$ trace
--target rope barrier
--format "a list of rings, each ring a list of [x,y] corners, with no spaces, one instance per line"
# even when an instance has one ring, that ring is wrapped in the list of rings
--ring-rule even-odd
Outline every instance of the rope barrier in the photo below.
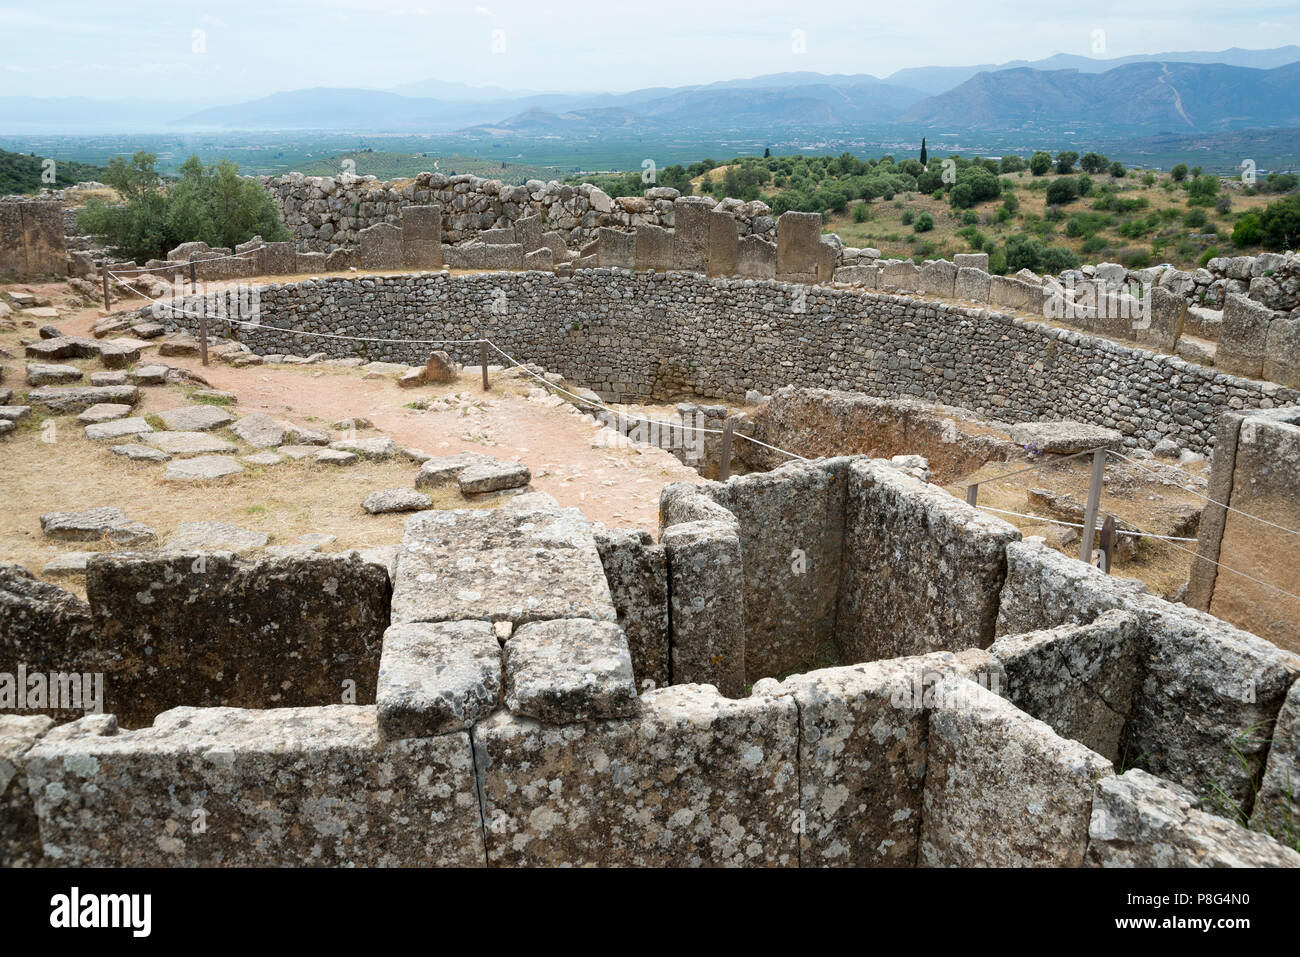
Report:
[[[1041,523],[1048,523],[1065,527],[1081,529],[1085,527],[1080,523],[1072,523],[1041,516],[1010,511],[980,504],[976,505],[982,510],[1028,519]],[[1171,542],[1197,542],[1196,538],[1168,536],[1145,532],[1135,526],[1130,530],[1117,530],[1115,534],[1131,537],[1142,537]],[[1133,524],[1116,517],[1117,522],[1123,521],[1127,524]]]
[[[241,253],[236,253],[224,256],[195,259],[159,267],[137,267],[128,271],[139,273],[148,272],[174,271],[188,267],[191,263],[196,264],[244,258],[249,254],[259,252],[265,248],[265,244],[252,250],[246,250]],[[106,270],[116,278],[116,274]]]
[[[1177,483],[1170,481],[1171,484],[1210,503],[1232,512],[1290,534],[1300,536],[1300,531],[1294,530],[1243,511],[1221,502],[1219,502],[1200,492]],[[1123,454],[1111,451],[1110,453],[1164,480],[1169,481],[1158,472]]]

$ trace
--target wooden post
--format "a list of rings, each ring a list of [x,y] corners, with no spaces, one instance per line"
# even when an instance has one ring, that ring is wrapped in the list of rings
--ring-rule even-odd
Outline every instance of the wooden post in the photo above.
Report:
[[[720,449],[719,481],[725,482],[729,479],[731,472],[732,439],[734,432],[734,419],[728,418],[724,424]]]
[[[104,307],[105,311],[111,311],[110,300],[109,276],[106,262],[101,266],[102,274],[102,288],[104,303]]]
[[[1116,524],[1113,515],[1107,514],[1103,522],[1101,536],[1102,570],[1110,574],[1112,566],[1116,539]]]
[[[978,492],[978,483],[968,485],[966,492],[966,501],[968,505],[975,506],[977,505]]]
[[[206,303],[200,309],[199,325],[201,361],[203,366],[209,366],[208,347],[208,319],[206,309]]]
[[[490,391],[490,386],[488,368],[488,346],[486,342],[480,342],[480,357],[482,377],[482,387],[484,391]]]
[[[1098,514],[1107,453],[1105,449],[1098,449],[1094,452],[1089,491],[1084,518],[1084,527],[1082,531],[1081,551],[1080,558],[1085,562],[1091,564],[1096,520]]]

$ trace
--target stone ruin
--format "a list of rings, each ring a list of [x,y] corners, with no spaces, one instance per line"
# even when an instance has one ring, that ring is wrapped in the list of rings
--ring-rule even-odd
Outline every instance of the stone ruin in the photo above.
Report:
[[[106,712],[56,724],[49,714],[0,718],[0,852],[6,865],[196,865],[1296,866],[1294,778],[1300,758],[1300,658],[1202,613],[1160,600],[1058,553],[880,459],[826,458],[715,482],[665,487],[659,536],[593,527],[580,512],[525,495],[498,508],[415,512],[390,569],[352,555],[279,557],[254,562],[219,554],[103,553],[90,561],[86,603],[7,566],[0,575],[0,618],[7,656],[52,671],[103,671]]]

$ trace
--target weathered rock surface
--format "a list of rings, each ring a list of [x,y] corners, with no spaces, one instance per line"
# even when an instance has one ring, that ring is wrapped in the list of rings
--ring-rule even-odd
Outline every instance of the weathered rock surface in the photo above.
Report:
[[[219,455],[204,455],[193,458],[183,459],[169,462],[163,476],[164,480],[173,481],[207,481],[219,479],[245,471],[234,457]]]
[[[166,539],[164,545],[169,551],[204,551],[241,553],[265,547],[269,537],[264,533],[249,530],[225,523],[210,521],[180,523]]]
[[[42,862],[42,850],[38,822],[29,788],[25,764],[26,754],[55,724],[48,716],[24,716],[0,713],[0,867],[10,868],[35,866]]]
[[[514,712],[531,716],[545,723],[554,724],[628,716],[637,712],[637,694],[626,639],[616,624],[585,619],[561,619],[526,623],[514,631],[504,647],[505,704]]]
[[[224,426],[234,421],[234,416],[227,410],[219,406],[202,404],[161,411],[157,415],[168,430],[174,432],[198,432],[207,431]]]
[[[113,441],[150,433],[154,431],[145,419],[141,417],[129,416],[86,425],[84,430],[86,438],[93,441]]]
[[[157,537],[154,531],[140,523],[128,519],[120,509],[110,506],[100,506],[76,512],[54,512],[42,514],[40,520],[43,533],[48,538],[66,541],[106,541],[118,547],[146,544],[155,541]]]
[[[487,717],[500,704],[502,681],[502,652],[491,623],[482,621],[392,624],[384,634],[376,697],[380,735],[387,740],[412,737],[426,737],[466,728]]]
[[[473,464],[460,471],[457,475],[457,482],[462,493],[468,495],[486,493],[524,487],[531,481],[531,472],[526,466],[515,462],[495,462],[491,464]]]
[[[1048,454],[1069,455],[1096,448],[1119,449],[1123,447],[1123,434],[1115,429],[1068,420],[1024,423],[1014,425],[1007,431],[1011,440],[1025,447],[1036,449]]]
[[[602,529],[595,532],[595,540],[617,614],[618,623],[626,638],[639,691],[666,686],[670,683],[669,664],[668,577],[666,553],[662,545],[654,543],[651,533],[643,531]]]
[[[194,431],[158,431],[144,437],[144,443],[172,455],[181,456],[217,456],[224,453],[232,453],[238,450],[234,444],[202,432]]]
[[[382,514],[395,512],[416,511],[429,508],[432,500],[426,495],[412,488],[401,487],[372,493],[366,497],[362,504],[363,508],[370,514]]]

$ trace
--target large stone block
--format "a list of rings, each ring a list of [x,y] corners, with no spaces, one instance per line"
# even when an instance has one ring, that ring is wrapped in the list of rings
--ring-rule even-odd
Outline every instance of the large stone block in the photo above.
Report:
[[[1005,547],[1021,537],[1016,527],[979,511],[944,492],[882,462],[854,461],[849,472],[837,631],[841,660],[860,661],[987,646],[993,641],[1000,594],[1006,573]]]
[[[1122,737],[1138,683],[1141,652],[1138,620],[1131,614],[1115,610],[1102,615],[1089,625],[1066,625],[1050,630],[1000,638],[989,649],[1005,668],[1007,682],[1003,696],[1028,714],[1048,724],[1063,737],[1080,742],[1115,763],[1121,760]]]
[[[583,619],[557,619],[523,624],[511,635],[504,648],[505,703],[512,712],[527,715],[550,725],[628,716],[636,713],[638,704],[631,659],[625,637],[617,624]]]
[[[1149,289],[1143,304],[1142,314],[1134,323],[1136,341],[1149,348],[1170,352],[1175,351],[1181,334],[1188,307],[1186,298],[1160,286]]]
[[[920,287],[920,268],[910,261],[888,262],[879,266],[878,286],[881,290],[902,292],[917,291]]]
[[[1092,866],[1142,868],[1274,867],[1300,867],[1300,854],[1266,836],[1241,827],[1231,821],[1199,810],[1191,793],[1137,768],[1120,775],[1100,779],[1092,810],[1086,863]]]
[[[654,543],[648,531],[600,530],[594,536],[609,586],[619,625],[626,636],[638,690],[669,685],[669,621],[667,557],[663,545]]]
[[[996,689],[1001,683],[1001,669],[986,651],[970,651],[957,655],[946,653],[820,670],[787,678],[773,694],[792,696],[798,708],[800,808],[804,815],[800,832],[800,866],[914,866],[917,859],[926,764],[927,712],[936,682],[948,675],[971,676]]]
[[[652,269],[659,273],[673,268],[674,231],[656,225],[642,224],[635,228],[635,268],[642,270]]]
[[[730,212],[714,209],[709,212],[709,240],[707,270],[709,276],[732,276],[738,272],[739,245],[739,234],[735,218]]]
[[[798,726],[795,705],[789,698],[751,697],[729,701],[705,686],[680,685],[643,694],[638,718],[549,726],[503,711],[475,727],[473,737],[482,781],[489,864],[511,866],[797,866],[796,814],[799,800],[796,755]]]
[[[978,302],[988,302],[991,278],[987,272],[979,268],[959,265],[954,284],[954,298],[972,300]],[[958,254],[956,258],[960,259],[962,254]],[[982,254],[987,260],[987,254]]]
[[[695,521],[669,526],[660,537],[668,559],[671,633],[671,672],[674,683],[710,683],[727,697],[741,697],[746,685],[744,583],[741,545],[734,522]]]
[[[547,246],[543,239],[542,219],[538,216],[532,215],[518,218],[514,224],[516,240],[524,249],[526,254]]]
[[[1300,389],[1300,318],[1279,316],[1269,324],[1261,376],[1268,381],[1279,383],[1290,388]]]
[[[482,268],[492,270],[521,270],[524,265],[524,247],[519,244],[486,244],[475,248],[481,250],[482,262]]]
[[[1226,298],[1218,347],[1215,356],[1215,367],[1228,373],[1254,379],[1262,378],[1270,326],[1276,316],[1272,310],[1239,294],[1229,294]]]
[[[491,623],[484,621],[400,623],[390,626],[384,634],[376,696],[378,728],[384,740],[413,737],[426,737],[466,728],[489,715],[500,703],[502,679],[502,652]]]
[[[1030,717],[969,679],[957,678],[941,680],[935,690],[935,709],[930,713],[919,862],[923,866],[964,867],[1064,867],[1084,864],[1094,791],[1099,780],[1114,773],[1111,763],[1079,743],[1059,737],[1047,724]]]
[[[403,268],[404,255],[402,229],[389,223],[378,223],[357,232],[358,252],[362,269],[371,270],[399,270]]]
[[[116,656],[106,683],[107,706],[128,727],[144,726],[159,712],[181,705],[230,705],[259,708],[374,701],[381,637],[388,624],[388,580],[386,572],[353,554],[309,554],[252,561],[226,553],[99,553],[87,565],[87,592],[101,646]]]
[[[27,753],[27,769],[48,861],[67,866],[481,866],[484,846],[469,737],[464,732],[384,743],[381,739],[374,707],[334,706],[253,711],[225,708],[179,708],[160,715],[151,728],[119,732],[110,714],[55,728]]]
[[[41,862],[42,850],[38,824],[25,768],[25,755],[55,724],[49,716],[0,714],[0,867],[9,868],[34,866]]]
[[[408,519],[394,574],[392,617],[393,622],[485,620],[508,621],[517,626],[530,621],[570,618],[616,621],[616,614],[589,522],[578,509],[545,507],[504,510],[467,509],[421,512]]]
[[[442,223],[441,208],[434,206],[404,206],[401,212],[403,255],[404,268],[415,270],[430,270],[439,269],[443,266],[441,241],[442,235]]]
[[[708,260],[710,214],[713,206],[713,202],[702,197],[679,197],[674,204],[673,262],[676,269],[703,273],[707,270]]]
[[[989,305],[1042,315],[1044,308],[1043,287],[1014,277],[1000,276],[991,276],[988,298]]]
[[[264,275],[290,275],[296,270],[296,249],[293,242],[272,242],[264,244],[261,254],[261,264]]]
[[[776,245],[758,236],[750,235],[741,238],[738,245],[737,274],[745,278],[772,279],[776,274]]]
[[[946,298],[953,298],[955,294],[955,287],[958,268],[954,263],[943,260],[936,260],[922,266],[919,273],[919,291],[926,294]]]
[[[779,216],[777,231],[777,254],[776,277],[779,281],[808,283],[816,281],[820,254],[822,221],[821,214],[788,211]]]
[[[1275,722],[1263,779],[1255,799],[1250,821],[1252,828],[1269,834],[1280,840],[1294,841],[1300,830],[1300,681],[1294,681]]]
[[[867,265],[842,266],[836,270],[833,276],[833,281],[858,285],[868,288],[875,288],[878,282],[879,274],[878,267]]]
[[[953,263],[959,270],[963,268],[970,268],[982,271],[987,272],[989,264],[989,253],[958,253],[953,255]]]
[[[636,267],[636,240],[635,235],[609,227],[601,227],[597,233],[598,246],[597,257],[599,266],[631,269]]]

